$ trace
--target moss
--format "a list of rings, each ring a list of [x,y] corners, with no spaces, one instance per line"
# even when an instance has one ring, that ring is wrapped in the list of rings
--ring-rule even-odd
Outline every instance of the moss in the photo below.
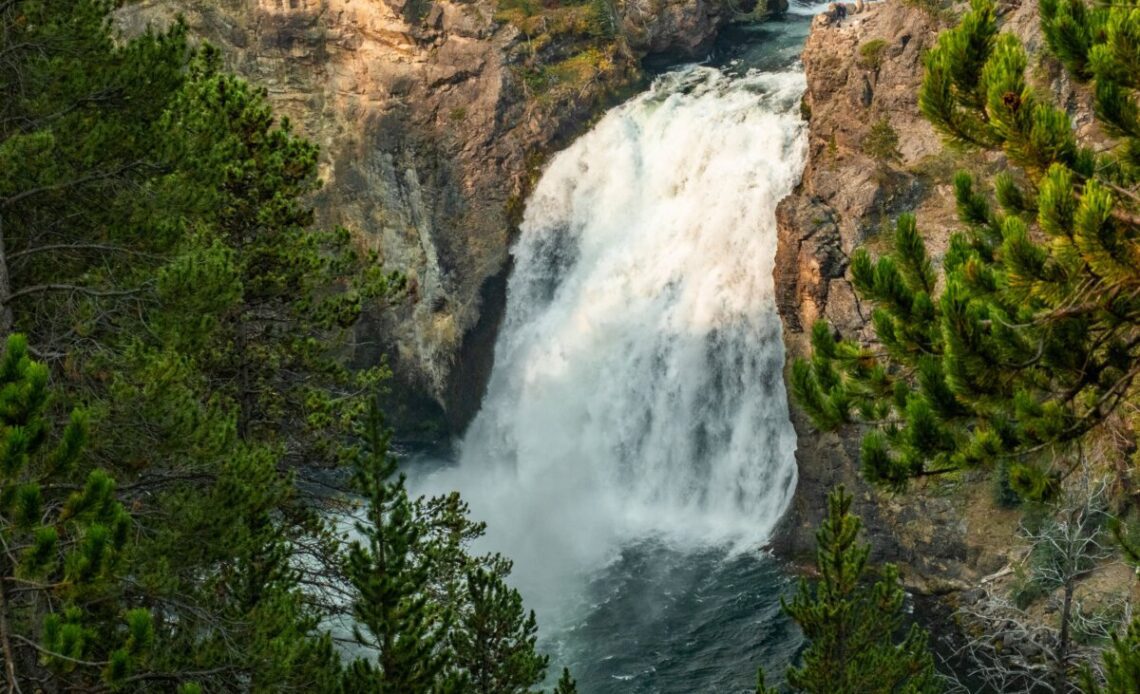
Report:
[[[610,82],[619,78],[619,65],[613,49],[591,46],[570,56],[547,65],[536,64],[523,70],[522,78],[532,93],[537,96],[540,103],[551,105],[561,100],[581,93],[584,87],[593,81]]]
[[[576,4],[547,7],[537,0],[500,0],[494,16],[497,21],[510,23],[517,27],[529,41],[532,52],[537,53],[544,50],[559,38],[576,38],[581,40],[613,38],[614,30],[612,12],[605,0],[600,4],[594,3],[586,5]]]
[[[595,78],[598,74],[612,69],[613,65],[608,56],[596,48],[592,48],[551,66],[547,72],[558,82],[576,86],[583,84]]]

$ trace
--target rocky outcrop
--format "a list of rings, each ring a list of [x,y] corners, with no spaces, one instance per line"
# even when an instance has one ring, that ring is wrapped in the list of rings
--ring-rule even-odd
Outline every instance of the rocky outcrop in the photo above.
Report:
[[[859,12],[834,12],[816,18],[802,57],[808,80],[802,110],[810,122],[809,158],[800,186],[778,206],[778,247],[774,278],[789,361],[808,355],[811,325],[822,317],[844,336],[871,339],[868,309],[861,305],[848,279],[848,260],[854,248],[863,244],[873,252],[888,250],[881,232],[891,229],[900,212],[913,212],[937,267],[952,231],[958,228],[950,180],[956,170],[965,168],[988,177],[1006,166],[1003,155],[948,151],[918,110],[917,95],[922,77],[922,57],[962,5],[934,15],[912,4],[886,0],[861,6]],[[949,483],[918,483],[898,498],[863,484],[857,473],[859,430],[820,434],[794,406],[793,419],[798,435],[799,488],[776,540],[776,549],[789,558],[808,558],[814,551],[814,532],[826,507],[825,494],[838,482],[856,492],[856,510],[864,517],[876,559],[899,563],[908,586],[923,592],[940,593],[972,586],[1016,560],[1018,513],[998,508],[984,473]],[[1035,0],[1003,5],[999,12],[1003,30],[1019,35],[1031,55],[1030,81],[1067,106],[1080,136],[1097,139],[1088,93],[1068,80],[1057,64],[1043,53]],[[870,146],[869,133],[886,123],[897,136],[897,157],[884,157],[881,147]]]
[[[322,147],[321,169],[326,185],[316,202],[319,222],[353,229],[362,245],[380,251],[385,263],[408,274],[408,296],[398,307],[372,312],[356,336],[355,359],[370,365],[386,357],[396,373],[394,402],[401,405],[404,423],[444,419],[453,431],[462,427],[477,407],[490,366],[493,341],[504,300],[512,225],[544,155],[568,141],[608,99],[639,80],[639,59],[652,53],[699,54],[730,15],[726,0],[638,0],[552,8],[532,0],[509,3],[482,0],[143,0],[120,11],[119,22],[126,32],[140,31],[149,23],[166,24],[181,14],[195,33],[221,46],[229,67],[267,89],[276,108]]]
[[[933,44],[942,25],[932,14],[894,0],[887,0],[850,12],[817,17],[803,54],[808,83],[802,110],[810,121],[809,159],[800,186],[777,209],[779,236],[775,275],[778,305],[784,324],[789,361],[808,354],[810,329],[815,320],[825,319],[844,335],[868,337],[869,310],[861,305],[847,277],[848,259],[855,246],[881,247],[879,236],[903,211],[914,211],[932,253],[940,256],[955,219],[949,177],[959,162],[944,150],[938,137],[918,112],[916,97],[922,74],[922,56]],[[856,509],[864,518],[876,559],[900,563],[905,580],[912,588],[935,593],[962,588],[1005,565],[1016,522],[1015,516],[993,508],[984,482],[966,482],[953,494],[933,488],[912,490],[903,500],[862,484],[857,472],[859,431],[821,434],[813,429],[804,413],[792,411],[798,436],[799,489],[775,544],[785,556],[807,558],[814,550],[814,530],[823,515],[827,491],[840,482],[856,492]],[[892,160],[867,145],[872,126],[882,129],[885,122],[898,137],[897,158]]]

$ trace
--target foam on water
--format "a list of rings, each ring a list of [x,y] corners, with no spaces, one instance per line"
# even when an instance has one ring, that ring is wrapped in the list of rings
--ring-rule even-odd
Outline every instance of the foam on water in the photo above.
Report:
[[[813,16],[826,10],[832,2],[811,2],[803,0],[792,0],[789,5],[786,11],[789,15],[804,16]],[[846,0],[836,0],[843,3]]]

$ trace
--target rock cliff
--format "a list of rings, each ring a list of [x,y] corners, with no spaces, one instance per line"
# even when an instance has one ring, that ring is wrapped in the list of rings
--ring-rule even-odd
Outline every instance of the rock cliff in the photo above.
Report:
[[[380,251],[386,263],[408,274],[408,297],[395,308],[372,313],[356,336],[355,358],[365,364],[387,357],[396,373],[394,388],[406,422],[443,421],[453,431],[461,428],[478,406],[491,361],[494,336],[503,306],[513,222],[544,155],[567,142],[604,104],[640,80],[640,59],[651,54],[699,55],[730,16],[728,0],[627,0],[567,4],[514,0],[145,0],[120,11],[119,22],[127,33],[183,16],[193,32],[222,47],[229,67],[267,89],[275,107],[322,147],[322,175],[327,184],[316,203],[320,224],[345,226],[357,233],[361,244]]]
[[[940,10],[919,7],[920,3],[884,0],[843,18],[817,16],[802,55],[808,81],[802,111],[810,122],[809,158],[800,186],[777,207],[779,235],[775,274],[778,307],[784,322],[788,361],[808,355],[811,324],[823,317],[845,336],[869,339],[869,311],[861,305],[848,279],[848,259],[855,246],[866,245],[873,253],[887,250],[882,231],[891,229],[900,212],[913,212],[937,267],[951,232],[958,228],[951,182],[953,172],[964,168],[988,178],[1006,165],[1002,155],[949,151],[918,111],[917,94],[922,78],[922,56],[935,42],[939,30],[953,23],[963,4]],[[814,531],[826,507],[826,493],[841,482],[856,493],[856,511],[864,517],[876,560],[897,561],[908,586],[921,592],[942,593],[975,586],[984,577],[1002,571],[1019,560],[1018,512],[999,508],[983,472],[957,480],[914,483],[905,495],[896,497],[863,484],[858,475],[859,430],[821,433],[793,406],[793,421],[798,434],[799,485],[792,507],[776,539],[777,551],[790,558],[807,559],[814,551]],[[1058,103],[1066,104],[1080,136],[1096,138],[1088,94],[1066,78],[1056,62],[1043,53],[1035,0],[1004,4],[999,10],[1002,29],[1020,36],[1031,55],[1030,79],[1039,90],[1052,92]],[[897,137],[896,156],[886,156],[870,133],[887,125]]]
[[[808,355],[810,328],[817,319],[826,319],[844,335],[869,337],[868,314],[855,295],[847,275],[848,258],[857,245],[879,248],[879,235],[904,211],[914,211],[932,254],[940,256],[955,220],[950,176],[961,161],[944,151],[939,138],[918,112],[916,96],[922,77],[922,57],[948,19],[897,0],[884,0],[841,19],[823,15],[816,18],[802,56],[808,81],[802,110],[810,122],[809,159],[799,188],[779,205],[777,212],[779,235],[775,275],[778,307],[784,322],[789,367],[793,358]],[[902,502],[863,484],[856,473],[860,432],[817,433],[803,413],[793,408],[793,421],[798,434],[799,489],[777,540],[777,547],[786,556],[807,558],[814,549],[814,530],[824,512],[826,491],[839,482],[856,492],[856,509],[864,518],[877,559],[899,562],[910,586],[931,593],[966,587],[982,575],[1000,569],[1008,559],[999,548],[1011,545],[1016,518],[991,506],[984,489],[955,493],[917,488]],[[886,128],[898,136],[894,160],[870,145],[871,128]],[[995,533],[1010,542],[992,542]]]

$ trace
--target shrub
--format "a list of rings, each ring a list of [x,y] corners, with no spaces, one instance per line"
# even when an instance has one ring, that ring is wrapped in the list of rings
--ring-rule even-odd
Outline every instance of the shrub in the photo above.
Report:
[[[899,138],[897,133],[885,116],[873,124],[870,130],[864,137],[862,141],[863,152],[882,163],[894,162],[901,158],[901,154],[898,149]]]
[[[884,39],[874,39],[865,43],[860,47],[859,52],[860,56],[859,63],[864,67],[871,70],[878,71],[882,64],[884,56],[884,51],[888,44]]]

